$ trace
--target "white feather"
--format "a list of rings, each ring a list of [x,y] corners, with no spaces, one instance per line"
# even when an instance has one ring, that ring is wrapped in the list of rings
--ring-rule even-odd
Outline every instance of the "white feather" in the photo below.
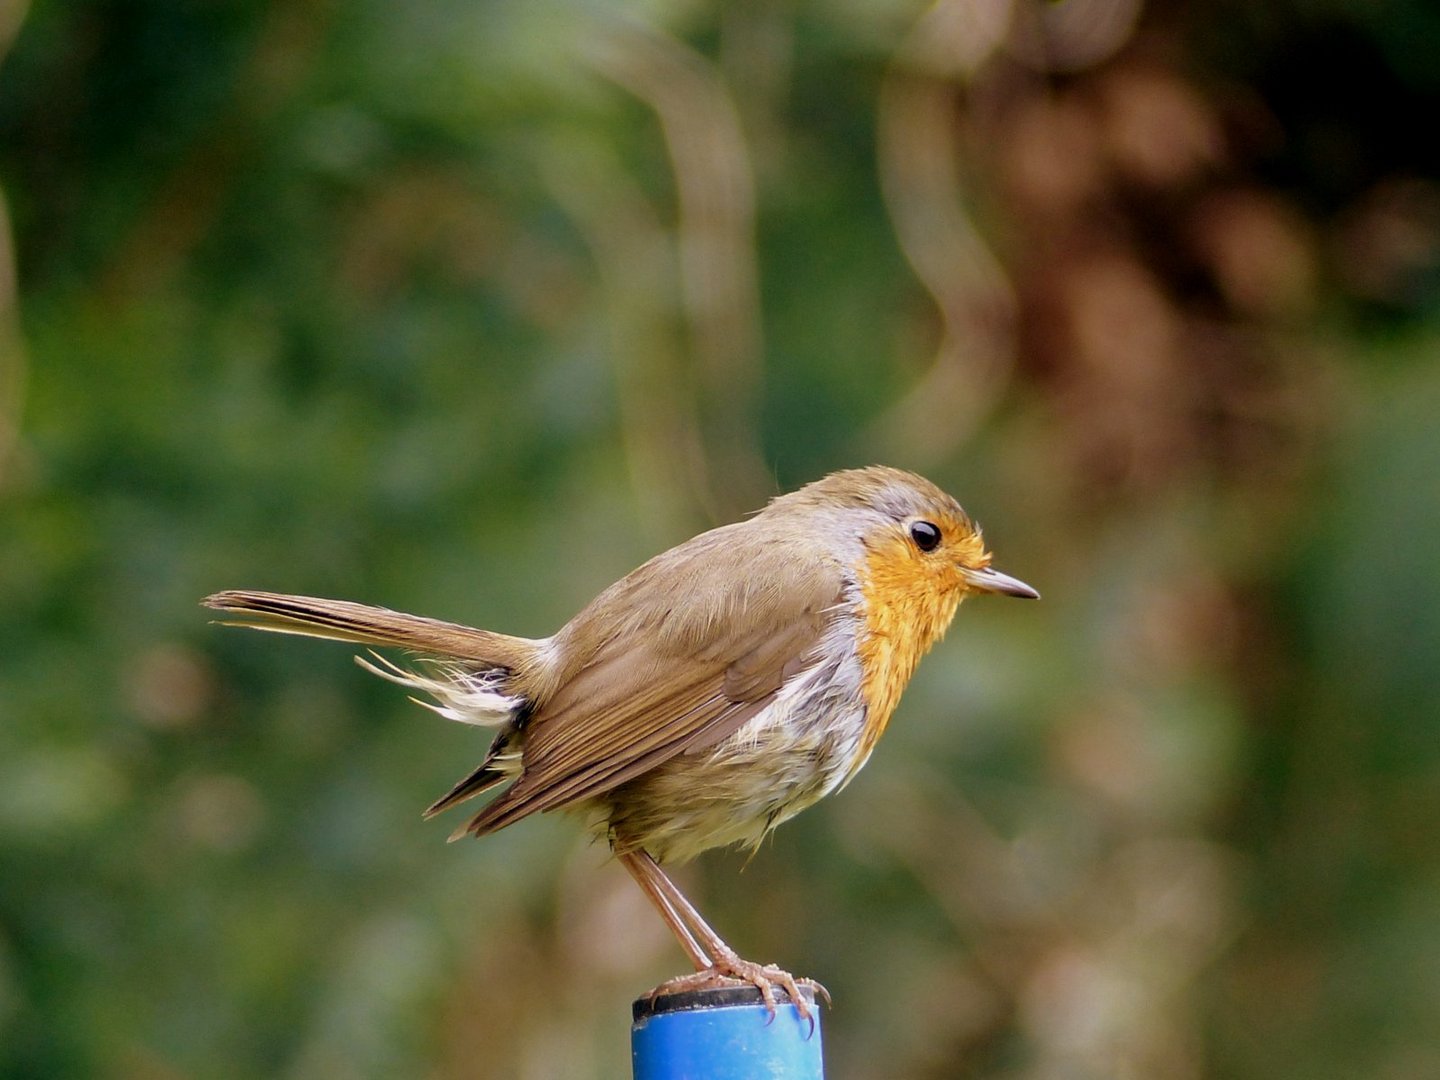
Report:
[[[372,652],[373,662],[362,655],[355,657],[357,664],[379,677],[429,696],[433,702],[416,699],[417,703],[450,720],[475,726],[498,727],[510,721],[523,704],[522,697],[505,693],[502,688],[506,675],[502,668],[476,672],[457,665],[435,664],[435,675],[429,675],[400,667],[384,657]]]

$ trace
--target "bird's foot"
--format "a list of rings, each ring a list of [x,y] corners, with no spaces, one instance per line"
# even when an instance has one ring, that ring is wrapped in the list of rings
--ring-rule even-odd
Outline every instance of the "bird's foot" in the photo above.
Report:
[[[828,992],[820,983],[808,978],[798,978],[772,964],[759,964],[727,951],[716,956],[710,967],[694,973],[669,980],[652,989],[647,996],[652,1000],[660,996],[719,987],[752,985],[758,989],[771,1020],[775,1018],[777,1005],[774,988],[777,984],[785,990],[801,1018],[809,1021],[812,1031],[815,1023],[810,1010],[810,1001],[819,997],[829,1006],[831,998]],[[801,991],[802,985],[812,991],[812,998],[807,998]]]

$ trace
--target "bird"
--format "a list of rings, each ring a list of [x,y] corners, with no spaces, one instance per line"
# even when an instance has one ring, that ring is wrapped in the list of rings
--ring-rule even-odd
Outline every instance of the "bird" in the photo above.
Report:
[[[964,597],[977,593],[1038,599],[1036,589],[994,568],[979,529],[955,499],[921,476],[883,465],[837,471],[772,500],[752,516],[702,533],[654,557],[604,590],[551,637],[525,638],[341,600],[242,590],[220,591],[202,601],[229,625],[339,640],[371,647],[358,664],[424,697],[415,699],[447,719],[495,730],[484,759],[424,812],[427,819],[495,789],[500,790],[451,835],[482,837],[545,810],[577,811],[633,878],[684,950],[695,971],[657,986],[650,996],[718,985],[754,985],[773,1017],[777,984],[808,1019],[800,983],[823,989],[778,967],[744,959],[724,941],[663,870],[715,847],[756,848],[775,827],[848,784],[869,759],[921,657],[943,636]],[[414,658],[403,663],[383,658],[375,647],[399,648]]]

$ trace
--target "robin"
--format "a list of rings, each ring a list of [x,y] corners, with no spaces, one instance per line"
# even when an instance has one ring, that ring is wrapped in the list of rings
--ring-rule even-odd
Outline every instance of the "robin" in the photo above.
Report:
[[[657,556],[602,592],[553,636],[533,640],[342,601],[244,591],[221,591],[204,604],[237,617],[232,624],[408,650],[421,658],[408,669],[376,656],[356,660],[374,673],[427,696],[441,717],[497,730],[484,761],[426,810],[427,818],[503,785],[503,790],[451,836],[484,836],[534,813],[564,808],[585,814],[664,919],[695,967],[695,974],[661,984],[652,994],[738,981],[756,985],[773,1014],[775,983],[809,1016],[794,977],[776,967],[745,960],[725,943],[660,867],[720,846],[757,847],[771,829],[849,782],[868,760],[921,656],[943,635],[963,598],[973,592],[1037,598],[1035,589],[992,568],[978,528],[954,499],[922,477],[887,466],[837,472],[781,497],[747,520],[710,530]]]

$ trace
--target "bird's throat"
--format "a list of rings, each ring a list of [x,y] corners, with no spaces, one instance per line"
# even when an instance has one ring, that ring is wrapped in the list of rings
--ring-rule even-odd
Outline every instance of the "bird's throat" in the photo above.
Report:
[[[943,636],[953,618],[964,591],[954,581],[917,560],[899,543],[868,551],[861,571],[862,631],[857,647],[863,673],[861,691],[867,709],[858,762],[865,760],[884,731],[920,659]]]

